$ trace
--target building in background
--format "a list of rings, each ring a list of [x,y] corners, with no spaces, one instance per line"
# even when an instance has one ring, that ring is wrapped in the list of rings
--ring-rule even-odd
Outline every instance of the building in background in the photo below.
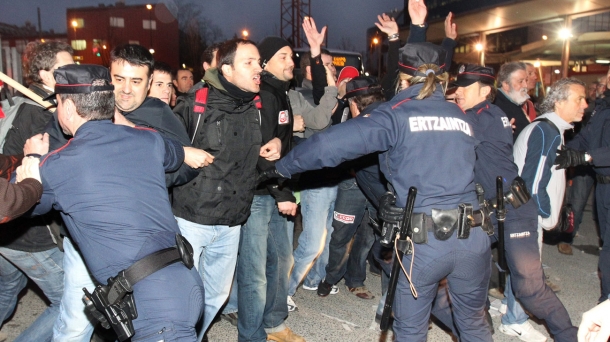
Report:
[[[74,50],[74,58],[76,62],[109,66],[109,52],[115,46],[129,43],[142,45],[150,50],[156,60],[165,62],[174,68],[179,68],[179,27],[178,22],[163,3],[135,5],[126,5],[122,2],[118,2],[114,5],[107,5],[101,4],[97,7],[67,8],[67,37]]]
[[[482,63],[495,68],[507,61],[527,61],[539,67],[541,84],[546,87],[561,77],[574,76],[588,82],[607,72],[610,61],[610,4],[606,1],[570,0],[532,0],[528,1],[500,0],[428,0],[428,25],[427,40],[439,44],[444,37],[444,18],[450,11],[454,13],[454,21],[458,27],[458,45],[454,52],[454,69],[462,63]],[[375,26],[367,30],[367,42],[368,48],[366,68],[371,74],[377,74],[379,64],[383,75],[385,65],[384,60],[387,47],[387,37],[379,32]],[[409,19],[405,0],[404,10],[392,14],[400,25],[400,34],[403,45],[409,33]],[[374,45],[375,37],[380,42]]]

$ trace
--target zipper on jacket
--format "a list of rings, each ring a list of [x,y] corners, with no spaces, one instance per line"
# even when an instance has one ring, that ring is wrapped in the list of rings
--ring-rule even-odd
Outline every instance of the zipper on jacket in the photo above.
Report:
[[[221,145],[222,145],[221,136],[221,121],[217,121],[216,123],[217,127],[218,139],[218,144]]]

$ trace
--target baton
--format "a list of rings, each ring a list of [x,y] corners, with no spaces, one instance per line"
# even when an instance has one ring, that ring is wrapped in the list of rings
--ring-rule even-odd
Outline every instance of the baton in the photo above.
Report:
[[[498,255],[499,277],[499,287],[505,290],[506,280],[506,272],[507,268],[505,256],[504,222],[506,215],[506,210],[504,204],[503,183],[503,179],[500,175],[496,179],[497,195],[497,199],[496,216],[498,223]]]
[[[46,109],[52,112],[55,111],[54,105],[47,101],[43,101],[42,97],[41,97],[32,91],[22,85],[18,82],[14,80],[4,73],[0,72],[0,80],[6,84],[12,87],[18,91],[32,100],[36,102]]]
[[[381,318],[380,327],[382,331],[388,331],[390,324],[390,320],[392,312],[392,306],[395,294],[400,268],[400,261],[404,254],[399,248],[394,258],[390,278],[390,280],[386,296],[386,300],[384,306],[383,313]],[[407,237],[411,237],[412,233],[410,225],[411,221],[411,217],[413,212],[415,199],[418,190],[414,187],[410,187],[405,208],[403,219],[399,233],[400,234],[397,239],[401,241],[406,241]]]

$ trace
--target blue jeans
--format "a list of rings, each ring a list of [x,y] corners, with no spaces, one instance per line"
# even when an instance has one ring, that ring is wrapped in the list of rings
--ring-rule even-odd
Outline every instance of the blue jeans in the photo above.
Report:
[[[292,272],[290,276],[288,294],[290,296],[294,295],[298,286],[307,274],[305,282],[308,286],[317,286],[321,279],[325,278],[325,267],[328,261],[328,246],[332,232],[332,225],[334,205],[337,193],[337,186],[329,186],[303,190],[301,192],[301,211],[303,218],[303,231],[299,237],[297,249],[293,252],[294,260],[294,264]],[[291,238],[292,234],[289,232],[289,241]],[[311,264],[318,258],[315,265]]]
[[[374,239],[373,231],[368,223],[369,219],[365,215],[367,208],[376,216],[376,212],[368,202],[356,182],[355,177],[341,181],[338,186],[338,191],[334,210],[333,229],[329,246],[329,256],[326,268],[326,283],[335,284],[345,277],[345,285],[352,288],[364,286],[366,277],[366,261]],[[354,243],[349,246],[354,237]]]
[[[95,287],[93,279],[89,273],[83,260],[81,255],[75,248],[68,237],[65,237],[63,242],[64,252],[63,258],[64,274],[64,287],[60,307],[60,313],[53,327],[53,340],[57,342],[86,342],[90,341],[94,328],[89,319],[85,313],[85,306],[82,300],[84,293],[81,288],[86,288],[91,292]]]
[[[14,340],[19,342],[40,341],[51,341],[53,334],[53,325],[59,313],[59,307],[63,290],[63,281],[64,273],[62,265],[62,252],[56,247],[49,250],[38,252],[26,252],[0,247],[0,323],[10,316],[14,310],[18,296],[27,283],[27,278],[32,279],[44,293],[51,304],[32,324]]]
[[[505,291],[507,308],[507,313],[502,316],[502,324],[521,324],[526,322],[529,317],[523,310],[522,305],[537,318],[544,319],[555,341],[575,341],[577,329],[572,324],[568,312],[552,290],[545,283],[545,277],[543,272],[538,244],[538,231],[531,231],[532,227],[537,227],[537,219],[531,219],[505,221],[505,241],[506,259],[510,274]]]
[[[283,325],[284,321],[288,315],[286,300],[288,289],[288,274],[293,263],[291,246],[288,241],[287,231],[293,226],[293,222],[289,221],[286,216],[279,213],[275,199],[269,195],[255,195],[251,208],[251,214],[246,224],[242,227],[236,276],[238,285],[238,341],[266,341],[267,334],[265,329],[272,329]]]
[[[226,301],[229,295],[236,265],[240,234],[240,226],[208,225],[203,225],[188,221],[177,217],[177,222],[182,234],[192,245],[194,252],[194,264],[202,279],[205,292],[203,326],[198,336],[200,342],[206,331],[220,309]]]

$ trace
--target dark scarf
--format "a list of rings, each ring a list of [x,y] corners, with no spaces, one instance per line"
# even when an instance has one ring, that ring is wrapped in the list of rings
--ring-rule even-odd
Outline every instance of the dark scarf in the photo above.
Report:
[[[257,94],[252,92],[244,91],[228,81],[222,74],[218,74],[219,81],[224,88],[230,95],[243,101],[244,102],[248,102],[252,101]]]

